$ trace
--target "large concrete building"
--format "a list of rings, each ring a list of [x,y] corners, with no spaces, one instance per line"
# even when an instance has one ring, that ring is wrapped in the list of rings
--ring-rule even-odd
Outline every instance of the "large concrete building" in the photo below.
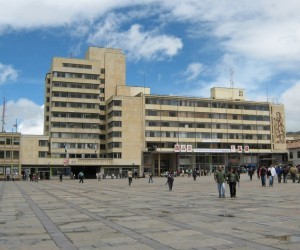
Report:
[[[211,169],[217,165],[251,165],[281,163],[287,160],[287,153],[285,139],[285,114],[283,105],[266,102],[246,101],[244,90],[235,88],[212,88],[210,98],[196,98],[177,96],[152,95],[149,88],[127,86],[125,82],[126,76],[126,59],[121,50],[104,48],[90,47],[84,59],[54,57],[50,69],[46,75],[45,84],[44,136],[21,135],[21,155],[20,166],[27,171],[38,171],[46,177],[55,176],[60,170],[66,174],[77,173],[83,169],[88,176],[94,176],[99,171],[106,175],[126,173],[128,169],[135,169],[140,173],[151,170],[158,175],[165,170],[200,169]]]

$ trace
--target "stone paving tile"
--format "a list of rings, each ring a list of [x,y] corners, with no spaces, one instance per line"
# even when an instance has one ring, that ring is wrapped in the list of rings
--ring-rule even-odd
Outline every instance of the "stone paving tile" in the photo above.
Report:
[[[65,180],[59,183],[57,180],[41,181],[37,183],[23,182],[0,182],[0,245],[0,249],[104,249],[115,250],[136,249],[140,250],[155,249],[189,249],[212,250],[221,249],[240,250],[300,249],[300,203],[298,194],[296,190],[300,188],[300,184],[274,184],[274,188],[261,187],[259,180],[255,179],[250,183],[248,176],[243,175],[236,199],[228,198],[228,187],[226,187],[227,198],[223,199],[218,198],[216,185],[211,177],[202,177],[195,182],[190,178],[175,178],[173,191],[169,192],[165,184],[166,178],[154,178],[154,184],[147,183],[148,179],[142,179],[134,180],[132,186],[128,186],[127,179],[107,180],[85,180],[84,184],[79,184],[77,180]]]

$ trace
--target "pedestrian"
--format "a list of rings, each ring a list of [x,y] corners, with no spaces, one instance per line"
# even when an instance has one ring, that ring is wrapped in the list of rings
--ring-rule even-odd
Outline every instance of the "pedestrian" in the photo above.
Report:
[[[152,180],[153,175],[151,171],[149,173],[149,182],[148,183],[150,183],[150,182],[153,183],[153,178]]]
[[[263,166],[261,166],[260,169],[259,174],[259,178],[260,176],[262,186],[265,187],[266,185],[266,179],[267,169]]]
[[[229,185],[230,193],[231,198],[236,198],[236,186],[240,179],[239,180],[239,175],[237,173],[235,168],[231,168],[230,172],[227,176],[227,181]]]
[[[219,198],[225,198],[225,186],[224,184],[226,180],[226,176],[225,172],[222,167],[221,164],[216,171],[214,175],[214,178],[217,183],[218,192],[219,194]]]
[[[129,187],[131,185],[132,181],[132,175],[133,175],[132,171],[129,170],[127,173],[128,180],[129,182]]]
[[[290,169],[290,172],[293,183],[295,183],[297,172],[298,174],[298,168],[297,170],[296,166],[293,165]]]
[[[101,181],[101,174],[102,173],[98,172],[98,178],[97,176],[98,181]]]
[[[276,174],[278,178],[278,183],[281,183],[283,172],[283,170],[281,166],[277,166],[276,169]]]
[[[273,187],[274,179],[276,175],[276,171],[273,165],[271,165],[268,170],[269,183],[269,187]]]
[[[62,182],[63,176],[61,171],[59,177],[60,178],[60,182]]]
[[[250,181],[252,181],[252,177],[254,173],[254,170],[252,166],[248,171],[249,177],[250,177]]]
[[[174,181],[174,177],[171,171],[169,171],[167,177],[167,182],[169,189],[169,191],[172,191],[172,189]]]
[[[78,175],[79,181],[79,183],[84,183],[83,178],[84,178],[84,174],[81,170]]]
[[[192,174],[193,176],[194,181],[196,181],[197,175],[197,171],[198,170],[194,169]]]
[[[283,182],[286,183],[287,183],[287,176],[289,172],[289,167],[287,164],[283,169],[283,174],[282,172],[283,176]]]

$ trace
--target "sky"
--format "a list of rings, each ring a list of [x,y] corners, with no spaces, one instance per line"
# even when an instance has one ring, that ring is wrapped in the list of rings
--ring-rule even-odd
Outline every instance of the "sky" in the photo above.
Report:
[[[210,87],[232,87],[245,89],[246,100],[252,101],[271,102],[285,105],[286,131],[291,132],[300,131],[300,107],[298,103],[300,90],[300,1],[296,0],[186,0],[63,0],[0,0],[0,103],[1,125],[7,132],[16,131],[14,126],[17,122],[18,132],[25,134],[43,134],[44,78],[49,70],[53,57],[64,57],[83,58],[89,46],[107,47],[122,49],[126,57],[126,84],[132,86],[145,86],[151,88],[151,94],[174,95],[204,98],[210,98]],[[6,104],[5,115],[3,120],[3,107],[4,99]]]

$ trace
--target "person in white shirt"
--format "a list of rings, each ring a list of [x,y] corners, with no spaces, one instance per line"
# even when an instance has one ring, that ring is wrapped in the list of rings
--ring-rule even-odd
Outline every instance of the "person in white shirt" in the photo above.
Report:
[[[271,165],[268,169],[269,185],[269,187],[273,187],[274,179],[276,175],[276,171],[274,167],[274,166]]]

